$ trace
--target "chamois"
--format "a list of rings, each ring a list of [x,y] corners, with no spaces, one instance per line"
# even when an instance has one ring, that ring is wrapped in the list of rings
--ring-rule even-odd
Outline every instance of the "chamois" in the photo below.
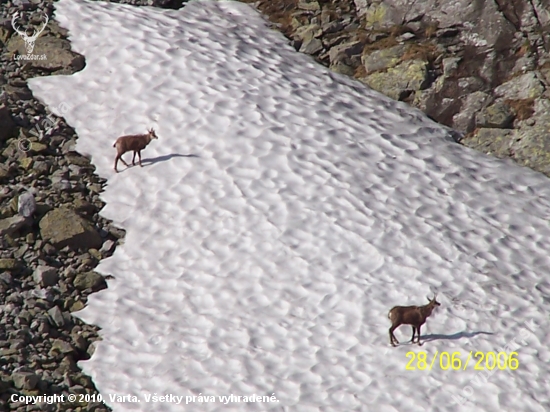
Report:
[[[152,139],[159,139],[152,127],[147,134],[137,135],[130,135],[122,136],[117,139],[113,145],[117,150],[117,154],[115,160],[114,169],[118,174],[117,165],[119,158],[128,168],[129,166],[124,160],[121,156],[126,152],[133,151],[132,165],[135,165],[135,157],[137,152],[139,159],[139,164],[142,168],[141,157],[141,151],[150,143]]]
[[[388,317],[393,324],[389,330],[390,340],[391,345],[396,347],[395,343],[399,343],[393,333],[396,328],[403,324],[411,325],[413,329],[413,335],[410,342],[414,343],[415,332],[417,332],[417,342],[419,346],[421,346],[420,339],[420,329],[432,312],[435,307],[440,305],[440,303],[436,301],[436,295],[434,295],[433,299],[428,298],[429,303],[423,306],[396,306],[391,309],[388,314]]]

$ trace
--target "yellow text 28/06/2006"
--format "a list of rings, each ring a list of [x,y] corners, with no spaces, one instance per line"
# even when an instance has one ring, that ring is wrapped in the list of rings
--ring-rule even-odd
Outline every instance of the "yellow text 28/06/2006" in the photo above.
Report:
[[[436,352],[433,356],[429,358],[426,352],[420,352],[418,353],[410,351],[405,356],[410,359],[406,366],[406,370],[432,370],[434,366],[444,370],[466,370],[469,364],[475,370],[492,370],[496,368],[502,370],[516,370],[519,366],[519,361],[517,357],[517,352],[512,352],[509,354],[505,352],[483,352],[479,351],[475,352],[471,351],[464,355],[460,352]],[[470,364],[473,356],[474,359]]]

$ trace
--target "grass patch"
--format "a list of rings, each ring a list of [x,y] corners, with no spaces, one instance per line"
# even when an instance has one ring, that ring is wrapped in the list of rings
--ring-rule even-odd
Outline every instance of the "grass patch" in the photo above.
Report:
[[[533,115],[534,111],[534,98],[529,98],[527,99],[521,99],[517,100],[507,99],[503,102],[510,107],[515,114],[517,120],[525,120],[529,118]]]
[[[271,22],[277,24],[282,32],[288,37],[291,35],[293,30],[292,25],[292,18],[293,20],[292,12],[297,10],[297,0],[261,0],[257,2],[254,0],[239,0],[244,3],[256,3],[258,10],[268,17]]]
[[[401,59],[402,61],[419,59],[427,61],[433,63],[437,57],[437,47],[434,43],[430,42],[419,43],[413,42],[408,45],[407,49],[403,55]]]

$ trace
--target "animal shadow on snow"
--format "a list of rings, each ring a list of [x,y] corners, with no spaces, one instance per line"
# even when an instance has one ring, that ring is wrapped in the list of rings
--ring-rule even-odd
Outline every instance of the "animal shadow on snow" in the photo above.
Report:
[[[479,331],[471,332],[463,331],[452,334],[448,335],[442,334],[428,334],[421,337],[421,342],[426,342],[438,340],[456,340],[464,338],[470,338],[482,334],[487,335],[491,335],[495,334],[491,332]]]
[[[142,161],[143,167],[144,167],[157,163],[169,160],[173,158],[182,157],[188,158],[192,158],[199,157],[198,155],[194,154],[184,154],[174,153],[172,154],[159,156],[152,158],[143,158]]]
[[[452,334],[447,335],[443,334],[427,334],[420,337],[422,344],[424,344],[427,342],[439,340],[456,340],[464,338],[471,338],[478,335],[482,334],[487,335],[494,335],[494,333],[492,332],[478,331],[472,332],[463,331]],[[417,346],[417,342],[413,343],[410,340],[406,341],[401,341],[396,347],[412,345]]]

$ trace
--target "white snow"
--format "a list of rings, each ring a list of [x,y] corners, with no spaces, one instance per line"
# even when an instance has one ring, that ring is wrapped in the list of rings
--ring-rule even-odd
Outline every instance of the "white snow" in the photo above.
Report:
[[[79,135],[77,150],[91,157],[99,175],[108,178],[103,215],[128,231],[124,244],[96,270],[113,276],[108,289],[93,295],[79,317],[102,328],[103,338],[91,360],[79,363],[115,411],[411,411],[550,411],[550,310],[550,181],[542,175],[455,144],[445,130],[416,110],[386,98],[355,81],[333,73],[298,52],[249,5],[230,2],[194,2],[177,11],[73,0],[56,2],[56,20],[69,31],[73,49],[86,57],[86,68],[75,75],[38,78],[29,82],[33,92],[55,112],[60,110]],[[441,370],[438,357],[432,370],[406,370],[408,352],[427,353],[429,363],[436,352],[459,352],[464,364],[469,352],[518,351],[518,370],[476,371],[473,357],[465,370]],[[424,346],[410,345],[411,328],[403,325],[395,334],[404,345],[393,349],[389,344],[387,311],[393,306],[424,304],[434,291],[442,304],[422,328]],[[123,134],[142,133],[154,126],[159,136],[142,152],[144,165],[114,172],[114,139]],[[149,394],[181,396],[215,396],[215,402],[147,402]],[[278,402],[222,402],[218,396],[274,396]],[[120,402],[110,396],[135,395],[140,402]]]

